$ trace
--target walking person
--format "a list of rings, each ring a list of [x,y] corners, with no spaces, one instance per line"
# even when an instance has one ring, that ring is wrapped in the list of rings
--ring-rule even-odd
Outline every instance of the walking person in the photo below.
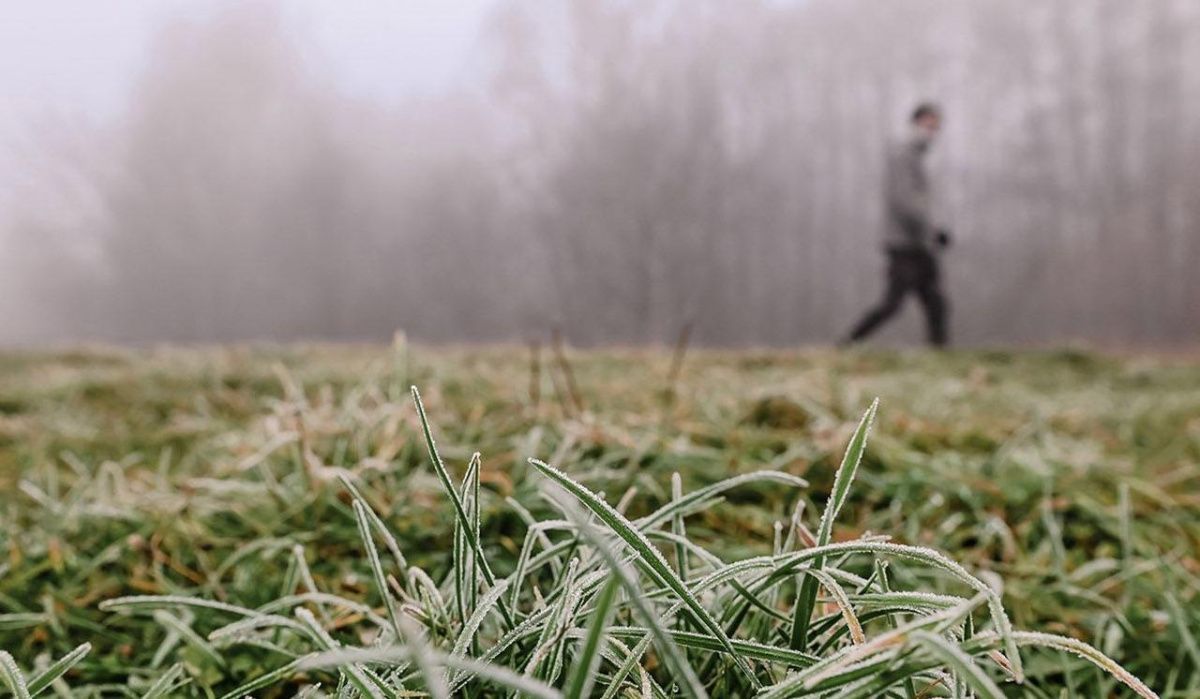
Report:
[[[848,344],[863,340],[898,312],[904,299],[910,292],[916,295],[925,312],[928,343],[939,348],[948,342],[947,319],[947,303],[941,287],[938,254],[950,244],[950,232],[935,227],[931,219],[931,189],[924,161],[941,127],[942,115],[939,107],[929,102],[917,106],[911,117],[910,136],[890,153],[887,161],[885,187],[886,219],[884,235],[884,249],[887,256],[887,276],[884,296],[880,303],[866,313],[842,344]]]

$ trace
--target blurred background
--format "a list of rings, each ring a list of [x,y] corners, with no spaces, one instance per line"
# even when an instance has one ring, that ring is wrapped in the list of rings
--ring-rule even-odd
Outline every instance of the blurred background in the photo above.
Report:
[[[559,326],[572,342],[587,345],[667,342],[691,319],[697,342],[731,346],[829,343],[881,292],[882,168],[888,142],[901,135],[914,102],[933,98],[945,108],[944,135],[930,161],[941,215],[958,234],[945,268],[957,343],[972,345],[1085,344],[1148,348],[1195,346],[1200,332],[1200,4],[1192,0],[1053,2],[1038,0],[388,0],[207,2],[196,0],[52,1],[4,4],[0,31],[0,345],[96,341],[145,343],[315,339],[380,341],[399,329],[422,341],[523,341]],[[919,339],[921,318],[913,303],[883,342]]]

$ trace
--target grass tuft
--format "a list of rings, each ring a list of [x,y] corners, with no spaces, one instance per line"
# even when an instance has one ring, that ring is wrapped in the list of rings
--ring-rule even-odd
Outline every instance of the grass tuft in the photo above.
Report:
[[[5,559],[0,564],[0,692],[20,697],[72,692],[79,696],[540,697],[896,697],[1113,696],[1191,696],[1197,689],[1195,522],[1166,508],[1185,504],[1194,429],[1142,459],[1161,479],[1084,470],[1089,460],[1061,451],[1075,425],[1059,414],[1060,424],[965,435],[939,431],[902,410],[886,416],[873,400],[855,427],[844,406],[867,404],[858,390],[830,400],[827,409],[805,397],[804,435],[766,424],[739,425],[739,406],[727,406],[724,421],[703,422],[704,400],[691,405],[682,383],[667,427],[651,395],[646,419],[607,423],[596,417],[617,411],[597,395],[555,427],[548,404],[513,406],[444,374],[428,393],[451,436],[440,449],[418,390],[407,407],[394,402],[395,372],[389,361],[377,376],[334,389],[286,365],[279,372],[287,384],[249,431],[215,430],[201,451],[175,446],[161,459],[71,457],[62,473],[23,473],[20,509],[3,506]],[[592,374],[586,359],[574,368],[582,391]]]

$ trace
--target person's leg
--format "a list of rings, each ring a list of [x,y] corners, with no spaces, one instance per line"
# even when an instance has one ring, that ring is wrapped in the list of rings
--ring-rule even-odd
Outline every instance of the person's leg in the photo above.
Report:
[[[897,312],[909,287],[910,265],[906,255],[902,253],[889,252],[888,278],[884,297],[878,305],[868,311],[853,329],[844,343],[857,342],[867,337]]]
[[[927,337],[930,344],[936,347],[944,347],[948,342],[947,318],[948,314],[948,305],[941,287],[939,266],[936,258],[931,254],[926,254],[922,266],[919,282],[916,287],[917,294],[925,313],[927,325]]]

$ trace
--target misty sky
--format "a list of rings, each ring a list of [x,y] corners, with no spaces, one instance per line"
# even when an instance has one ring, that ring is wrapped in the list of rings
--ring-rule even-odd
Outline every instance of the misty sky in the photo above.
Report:
[[[10,0],[0,10],[0,137],[12,138],[22,124],[50,113],[68,117],[103,118],[121,108],[128,87],[137,76],[155,31],[173,17],[201,18],[221,5],[211,0],[40,0],[33,2]],[[436,90],[453,81],[464,66],[468,51],[493,0],[290,0],[282,5],[291,25],[315,39],[314,51],[345,89],[367,93],[380,100],[393,100],[412,91]]]

